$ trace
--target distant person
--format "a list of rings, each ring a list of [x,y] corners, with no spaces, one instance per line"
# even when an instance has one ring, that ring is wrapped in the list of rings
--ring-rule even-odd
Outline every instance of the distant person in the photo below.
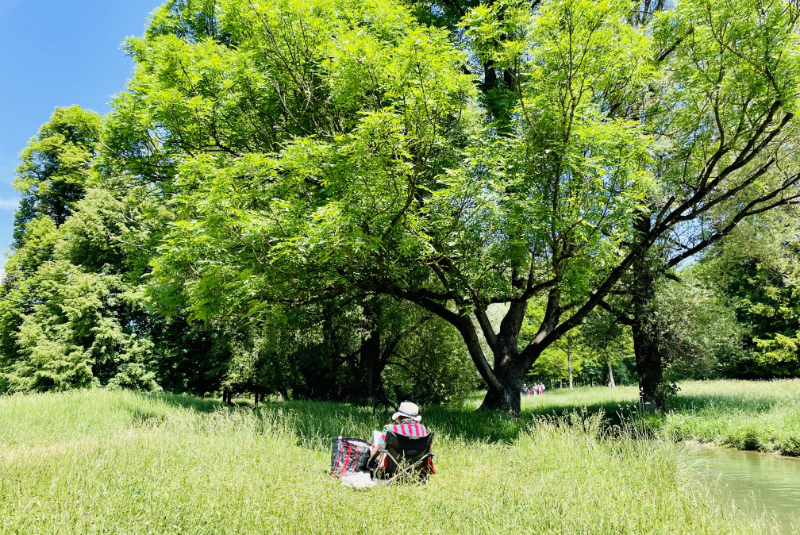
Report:
[[[539,394],[543,394],[546,388],[544,384],[542,383],[538,384]]]

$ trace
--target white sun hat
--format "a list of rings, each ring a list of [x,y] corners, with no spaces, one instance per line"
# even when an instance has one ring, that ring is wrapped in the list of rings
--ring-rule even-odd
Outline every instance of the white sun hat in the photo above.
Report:
[[[411,402],[401,402],[398,412],[394,413],[391,420],[396,420],[397,418],[404,417],[409,418],[417,422],[421,421],[422,417],[419,413],[419,409],[417,405]]]

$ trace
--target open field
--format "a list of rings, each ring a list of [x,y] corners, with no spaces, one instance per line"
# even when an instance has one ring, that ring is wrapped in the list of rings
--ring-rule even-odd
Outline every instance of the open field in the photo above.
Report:
[[[102,391],[0,398],[0,533],[376,533],[389,531],[400,533],[673,533],[712,534],[770,532],[769,520],[752,521],[711,497],[713,493],[700,483],[690,454],[666,441],[611,438],[601,431],[600,418],[575,414],[564,419],[524,417],[518,420],[473,413],[469,407],[432,407],[425,411],[425,422],[436,431],[437,474],[428,487],[408,486],[381,487],[366,493],[354,492],[329,479],[322,471],[330,463],[330,438],[344,429],[345,434],[364,437],[382,422],[366,410],[338,404],[296,402],[267,404],[260,412],[223,408],[214,402],[189,397]],[[569,407],[566,394],[559,392],[526,401],[526,411],[543,412]],[[598,393],[574,392],[575,400]]]

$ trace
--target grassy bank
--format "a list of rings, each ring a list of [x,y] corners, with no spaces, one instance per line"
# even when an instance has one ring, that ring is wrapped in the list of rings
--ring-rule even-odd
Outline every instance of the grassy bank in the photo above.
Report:
[[[476,414],[468,408],[447,407],[427,409],[424,420],[437,432],[436,447],[439,472],[428,487],[409,486],[381,487],[366,493],[353,492],[323,474],[330,461],[330,439],[343,429],[346,435],[363,436],[382,423],[367,411],[342,405],[319,403],[271,403],[258,413],[245,409],[232,410],[189,397],[94,391],[63,394],[0,398],[0,532],[5,533],[417,533],[673,533],[712,534],[770,532],[715,500],[699,480],[686,453],[667,442],[608,438],[601,432],[599,418],[574,415],[567,421],[526,416],[518,421]],[[561,393],[551,393],[552,404],[569,405]],[[549,397],[525,401],[529,412]]]
[[[741,449],[795,456],[800,456],[800,379],[769,381],[698,381],[681,383],[679,395],[664,414],[646,416],[647,425],[662,437],[676,441],[696,441]],[[523,413],[540,415],[561,413],[585,407],[590,414],[603,410],[613,421],[619,413],[627,416],[634,412],[639,390],[635,387],[620,387],[614,390],[602,387],[586,387],[573,390],[563,389],[548,390],[544,396],[523,397]],[[477,406],[478,400],[474,399],[470,405]]]
[[[763,382],[737,381],[720,381],[694,382],[683,384],[674,409],[661,418],[655,419],[654,423],[662,435],[677,440],[693,440],[741,449],[800,456],[800,379]]]

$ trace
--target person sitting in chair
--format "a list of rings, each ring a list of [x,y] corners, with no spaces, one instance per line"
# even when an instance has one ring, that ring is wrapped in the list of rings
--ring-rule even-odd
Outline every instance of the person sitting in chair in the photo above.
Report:
[[[373,431],[372,438],[372,457],[381,447],[385,447],[385,437],[387,432],[391,431],[399,435],[415,437],[424,437],[428,434],[427,430],[420,422],[422,418],[417,405],[411,402],[405,402],[401,403],[398,411],[392,415],[393,424],[390,424],[384,427],[383,431]]]
[[[428,436],[428,430],[420,422],[422,418],[418,406],[411,402],[402,402],[397,412],[392,415],[393,424],[388,425],[381,431],[373,431],[372,439],[371,454],[374,464],[379,470],[383,470],[387,465],[387,460],[384,456],[375,460],[374,458],[377,452],[381,449],[386,447],[386,437],[387,433],[391,432],[397,435],[412,437],[424,437]],[[436,473],[431,456],[425,460],[423,473],[427,475]]]

